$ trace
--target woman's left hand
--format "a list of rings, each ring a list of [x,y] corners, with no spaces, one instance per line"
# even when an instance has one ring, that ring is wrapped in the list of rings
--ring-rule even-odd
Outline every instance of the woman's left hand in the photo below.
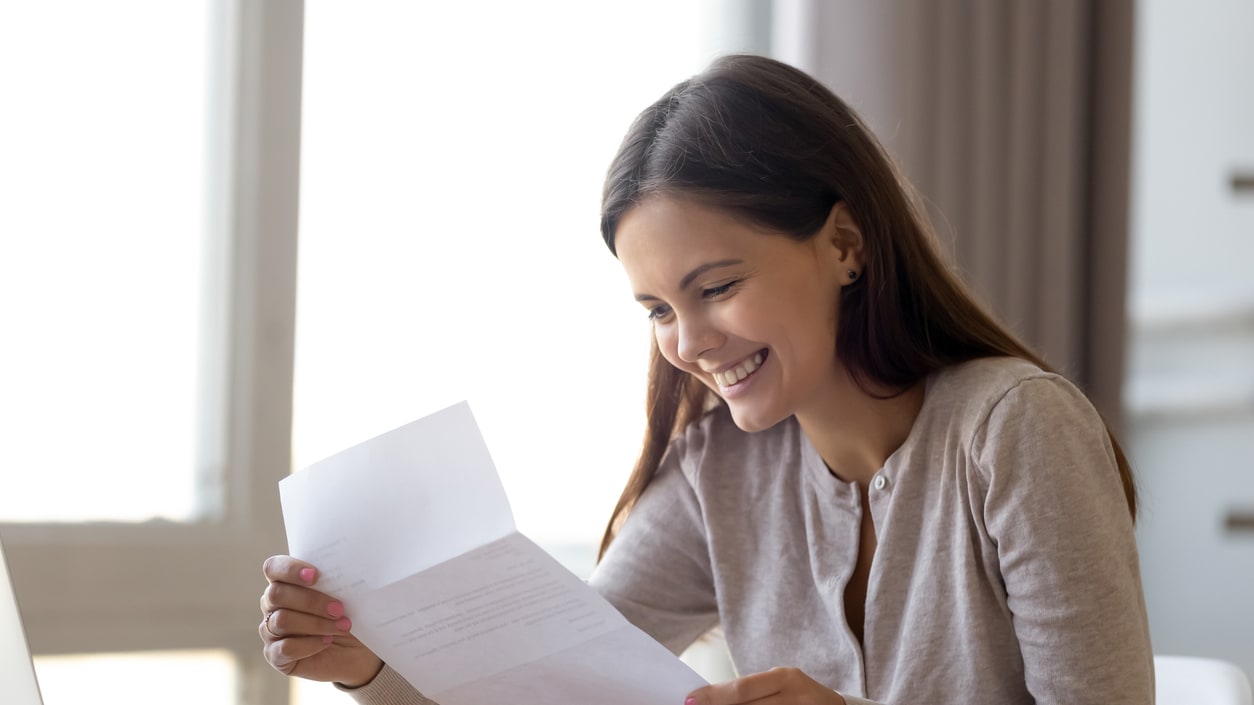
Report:
[[[845,699],[837,692],[817,682],[797,668],[775,668],[770,670],[714,685],[706,686],[691,693],[685,701],[685,705],[815,705],[847,705]]]

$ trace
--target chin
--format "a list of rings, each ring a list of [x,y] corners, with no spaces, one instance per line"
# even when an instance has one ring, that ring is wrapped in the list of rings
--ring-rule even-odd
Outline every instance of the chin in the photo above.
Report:
[[[748,433],[754,433],[771,428],[787,418],[786,414],[763,413],[753,410],[739,408],[735,405],[729,404],[729,408],[735,424],[742,430]]]

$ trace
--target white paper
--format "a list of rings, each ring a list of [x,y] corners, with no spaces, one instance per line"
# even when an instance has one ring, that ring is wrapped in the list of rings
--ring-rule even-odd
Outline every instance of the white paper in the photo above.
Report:
[[[444,705],[539,705],[596,703],[619,705],[677,702],[705,682],[676,656],[629,623],[595,591],[516,529],[507,498],[467,403],[463,402],[342,452],[280,481],[280,493],[291,555],[320,567],[319,589],[341,598],[353,623],[353,633],[425,695]]]

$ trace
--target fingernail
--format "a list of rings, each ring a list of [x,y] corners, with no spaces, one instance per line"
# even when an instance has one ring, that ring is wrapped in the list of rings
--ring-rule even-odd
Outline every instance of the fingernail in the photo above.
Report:
[[[336,621],[335,624],[336,628],[342,631],[349,631],[351,628],[351,621],[347,618],[343,618]]]
[[[339,602],[332,602],[327,605],[327,612],[330,616],[338,618],[344,616],[345,613],[343,604]]]
[[[331,644],[334,638],[332,635],[324,635],[322,638],[322,642],[325,644]]]
[[[686,698],[684,705],[697,705],[697,701],[695,697],[690,696]]]
[[[313,584],[315,577],[315,572],[313,568],[304,568],[299,571],[300,579],[307,584]]]

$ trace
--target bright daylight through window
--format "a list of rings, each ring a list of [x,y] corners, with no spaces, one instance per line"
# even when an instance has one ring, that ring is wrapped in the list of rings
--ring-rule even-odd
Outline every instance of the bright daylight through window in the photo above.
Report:
[[[0,11],[0,92],[7,107],[0,114],[0,188],[5,195],[0,215],[0,325],[7,333],[0,355],[0,461],[8,490],[0,494],[0,521],[45,521],[190,519],[202,512],[205,498],[197,496],[197,428],[205,407],[197,395],[205,342],[201,339],[204,281],[208,49],[207,2],[76,3],[71,22],[59,3],[5,3]]]
[[[313,5],[307,14],[303,125],[300,268],[296,360],[294,463],[297,468],[458,401],[469,400],[505,484],[520,530],[555,552],[575,547],[577,567],[591,567],[592,551],[638,450],[643,428],[643,396],[648,327],[619,267],[598,233],[600,191],[606,168],[632,118],[674,82],[699,70],[711,58],[709,6],[655,0],[629,3],[498,3],[486,14],[474,3],[379,5]]]

